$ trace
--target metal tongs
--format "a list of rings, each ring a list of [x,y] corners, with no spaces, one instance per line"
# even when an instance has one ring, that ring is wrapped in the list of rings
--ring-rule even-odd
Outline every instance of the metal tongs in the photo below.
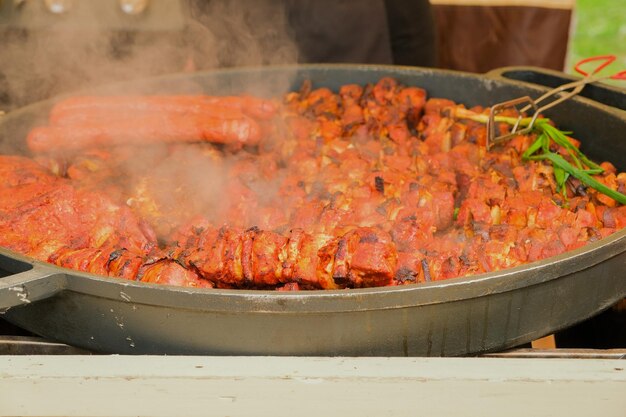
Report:
[[[540,97],[534,100],[527,96],[522,97],[496,104],[491,107],[487,124],[487,135],[486,146],[488,151],[493,146],[508,140],[517,135],[522,135],[531,132],[538,117],[543,112],[580,93],[587,84],[607,79],[626,80],[626,69],[615,74],[608,76],[597,76],[596,74],[615,61],[616,55],[605,55],[583,59],[575,65],[575,70],[585,77],[578,80],[562,85],[547,92]],[[518,114],[518,118],[510,133],[496,137],[496,122],[495,117],[505,109],[515,109]],[[525,113],[532,109],[533,112],[530,121],[526,127],[520,129],[520,125]],[[582,67],[588,63],[597,61],[601,63],[591,71],[586,71]],[[526,104],[523,108],[519,109],[515,106]],[[547,104],[540,104],[547,101]]]

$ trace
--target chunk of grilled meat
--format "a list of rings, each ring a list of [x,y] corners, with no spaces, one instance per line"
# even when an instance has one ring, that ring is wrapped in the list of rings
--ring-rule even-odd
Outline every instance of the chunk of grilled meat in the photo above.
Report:
[[[368,228],[358,228],[338,237],[319,234],[313,235],[295,228],[285,236],[274,232],[251,228],[246,230],[229,227],[216,228],[208,226],[197,228],[191,228],[177,236],[177,249],[168,255],[196,272],[202,277],[211,281],[217,286],[236,288],[271,288],[295,281],[302,288],[317,288],[330,289],[350,287],[364,287],[390,284],[393,279],[397,256],[390,237],[382,231]]]
[[[45,261],[60,248],[69,247],[76,249],[91,248],[98,248],[104,245],[112,245],[138,253],[146,253],[156,246],[156,236],[152,230],[132,213],[128,207],[114,203],[103,194],[74,188],[69,181],[49,173],[35,162],[23,157],[0,156],[0,166],[3,171],[12,173],[4,176],[11,181],[0,183],[0,231],[0,245]]]

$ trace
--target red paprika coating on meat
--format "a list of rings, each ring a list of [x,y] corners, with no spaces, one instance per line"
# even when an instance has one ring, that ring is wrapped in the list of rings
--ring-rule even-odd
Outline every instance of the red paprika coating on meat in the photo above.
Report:
[[[0,157],[0,213],[0,245],[59,265],[99,274],[154,283],[200,287],[296,290],[354,288],[427,282],[500,270],[563,253],[626,228],[626,208],[572,180],[565,191],[558,190],[549,164],[522,161],[521,156],[532,140],[523,135],[486,152],[484,125],[454,117],[461,105],[446,99],[427,98],[425,90],[386,77],[373,85],[342,85],[338,93],[309,85],[274,101],[251,97],[146,97],[100,99],[92,97],[61,102],[51,113],[52,125],[32,130],[28,140],[32,150],[52,153],[36,157],[43,165],[22,157]],[[603,162],[605,172],[595,178],[614,190],[626,191],[626,174]],[[199,176],[210,177],[209,185],[193,185]],[[143,160],[134,160],[137,148],[150,154]],[[74,152],[61,158],[55,150]],[[160,122],[154,114],[167,114]],[[111,115],[115,123],[102,123]],[[184,183],[185,174],[195,181]],[[566,158],[568,152],[554,149]]]

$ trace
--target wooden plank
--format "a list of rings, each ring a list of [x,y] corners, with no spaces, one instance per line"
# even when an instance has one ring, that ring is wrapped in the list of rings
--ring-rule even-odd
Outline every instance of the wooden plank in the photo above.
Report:
[[[534,359],[545,358],[584,359],[626,359],[626,349],[617,348],[613,349],[590,349],[568,348],[546,349],[536,349],[518,348],[506,351],[484,354],[480,356],[486,357],[499,358],[523,358]]]
[[[535,340],[531,342],[531,345],[533,349],[556,349],[556,342],[554,334],[550,334],[542,338]]]
[[[618,360],[520,359],[480,358],[337,358],[102,356],[1,356],[0,361],[0,415],[43,416],[134,416],[139,415],[162,416],[290,416],[414,416],[418,415],[441,416],[479,415],[485,417],[566,415],[570,417],[595,415],[604,417],[623,416],[626,409],[626,362]]]

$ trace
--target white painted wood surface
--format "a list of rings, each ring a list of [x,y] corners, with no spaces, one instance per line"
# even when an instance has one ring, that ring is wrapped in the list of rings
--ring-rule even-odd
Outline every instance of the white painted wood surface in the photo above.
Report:
[[[625,417],[626,410],[626,360],[458,358],[329,358],[109,356],[0,356],[0,415],[41,416],[244,416],[256,417],[307,416],[323,417],[444,416],[514,417],[568,416]]]

